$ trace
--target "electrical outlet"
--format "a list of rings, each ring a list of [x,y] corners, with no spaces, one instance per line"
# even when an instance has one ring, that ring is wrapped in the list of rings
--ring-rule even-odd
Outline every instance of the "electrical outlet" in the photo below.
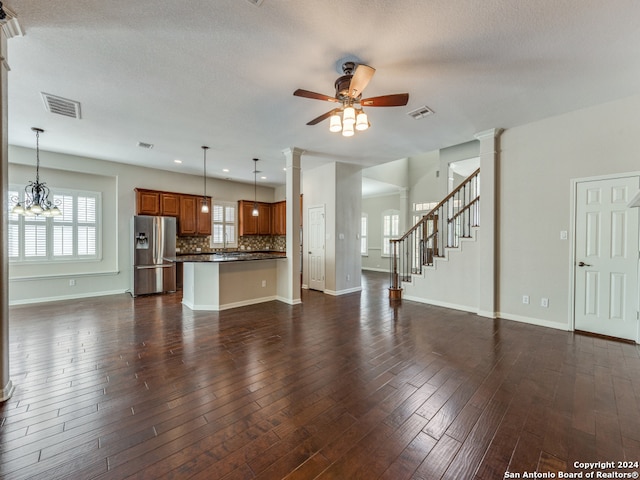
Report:
[[[347,274],[347,278],[346,276],[347,281],[350,281],[350,274]]]
[[[522,303],[525,304],[529,304],[530,302],[530,297],[527,295],[523,295],[522,298]]]
[[[544,298],[541,298],[540,306],[546,308],[548,308],[549,304],[549,300],[550,299],[542,297]]]
[[[76,284],[76,283],[75,279],[70,279],[69,282],[69,286],[75,286]]]
[[[262,287],[266,287],[267,283],[267,282],[266,280],[262,280]]]

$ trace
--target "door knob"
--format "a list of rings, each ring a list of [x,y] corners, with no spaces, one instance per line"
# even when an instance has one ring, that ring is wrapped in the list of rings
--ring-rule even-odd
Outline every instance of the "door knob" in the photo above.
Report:
[[[578,265],[579,267],[592,266],[591,264],[588,264],[582,261],[580,261]]]

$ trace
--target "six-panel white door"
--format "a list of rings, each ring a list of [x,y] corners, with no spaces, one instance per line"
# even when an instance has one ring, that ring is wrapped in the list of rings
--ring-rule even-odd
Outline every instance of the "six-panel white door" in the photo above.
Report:
[[[312,207],[308,209],[308,268],[309,272],[308,277],[309,284],[308,285],[309,289],[324,291],[325,287],[325,210],[323,205],[316,207]]]
[[[638,192],[640,176],[579,182],[576,191],[575,321],[575,329],[624,339],[637,340],[638,330],[638,254],[639,250],[638,235],[638,208],[627,208],[628,201]]]

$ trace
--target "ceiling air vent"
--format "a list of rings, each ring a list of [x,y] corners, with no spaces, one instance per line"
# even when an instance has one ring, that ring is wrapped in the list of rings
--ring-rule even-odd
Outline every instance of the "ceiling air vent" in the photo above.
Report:
[[[422,106],[412,111],[408,112],[408,115],[415,119],[419,119],[434,114],[434,113],[430,108],[426,106]]]
[[[153,148],[153,144],[142,142],[139,141],[136,146],[147,149],[151,149]]]
[[[81,110],[79,102],[67,99],[42,92],[41,93],[45,106],[46,110],[52,113],[78,119],[81,119]]]
[[[263,0],[247,0],[251,3],[257,6],[261,6],[261,5],[263,2]]]

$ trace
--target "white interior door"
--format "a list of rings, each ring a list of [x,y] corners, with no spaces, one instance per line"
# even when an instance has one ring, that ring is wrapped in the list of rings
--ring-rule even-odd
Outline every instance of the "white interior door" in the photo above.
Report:
[[[309,281],[308,285],[310,289],[324,291],[325,287],[325,210],[323,206],[309,208],[308,213],[308,249]]]
[[[638,295],[639,209],[626,206],[639,189],[640,176],[579,182],[576,191],[576,243],[575,274],[575,329],[637,341],[638,331]]]

